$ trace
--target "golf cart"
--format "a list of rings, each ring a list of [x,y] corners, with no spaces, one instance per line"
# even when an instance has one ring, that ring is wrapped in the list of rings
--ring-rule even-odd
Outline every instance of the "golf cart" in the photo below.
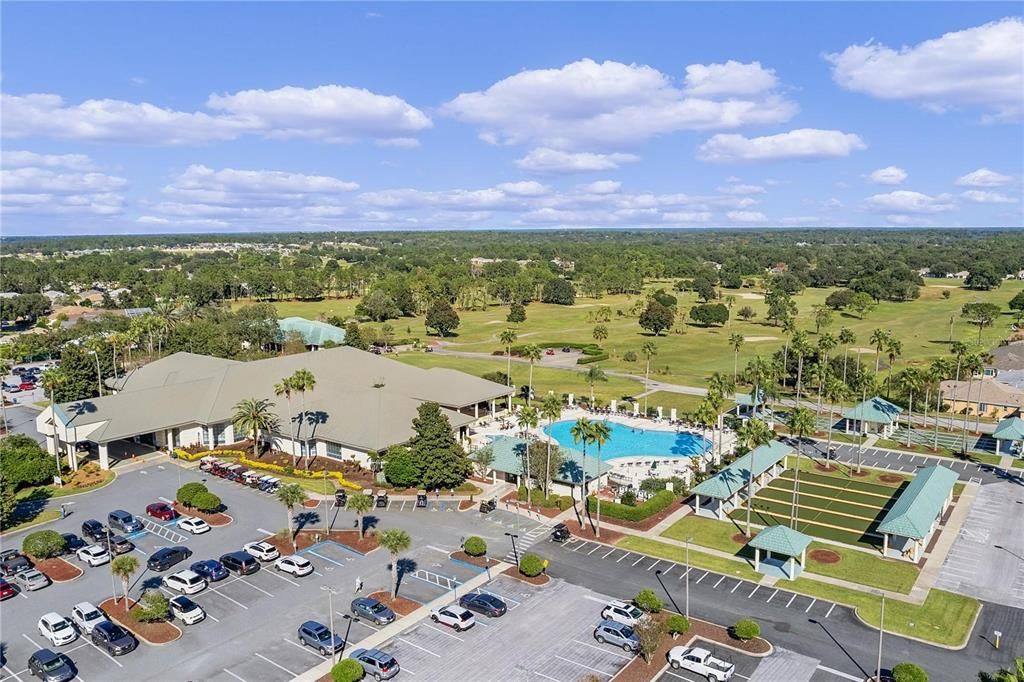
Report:
[[[344,508],[347,503],[347,495],[346,491],[342,490],[337,490],[334,495],[334,506],[337,508]]]
[[[479,509],[482,514],[487,514],[496,510],[497,508],[497,498],[492,498],[488,500],[481,500]]]
[[[571,536],[568,527],[563,523],[558,523],[552,530],[550,536],[550,540],[558,543],[562,543],[568,540]]]
[[[418,508],[426,508],[428,505],[427,491],[423,490],[418,490],[417,493],[415,506]]]

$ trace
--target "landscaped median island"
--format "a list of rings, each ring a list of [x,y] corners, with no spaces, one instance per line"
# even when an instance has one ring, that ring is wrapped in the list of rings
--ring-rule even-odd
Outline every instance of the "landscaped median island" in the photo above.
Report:
[[[109,618],[129,631],[142,641],[152,645],[168,644],[182,637],[182,630],[173,623],[166,621],[143,622],[137,619],[138,613],[144,609],[140,601],[131,601],[129,610],[125,608],[125,602],[123,597],[117,600],[109,598],[100,603],[97,607]]]

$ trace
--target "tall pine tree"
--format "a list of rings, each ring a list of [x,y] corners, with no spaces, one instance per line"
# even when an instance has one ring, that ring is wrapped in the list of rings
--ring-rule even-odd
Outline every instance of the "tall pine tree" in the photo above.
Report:
[[[428,488],[454,488],[461,484],[472,471],[472,463],[454,436],[449,420],[441,411],[439,404],[432,402],[425,402],[418,407],[418,415],[413,421],[413,427],[416,434],[409,443],[410,450],[421,471],[421,484]]]

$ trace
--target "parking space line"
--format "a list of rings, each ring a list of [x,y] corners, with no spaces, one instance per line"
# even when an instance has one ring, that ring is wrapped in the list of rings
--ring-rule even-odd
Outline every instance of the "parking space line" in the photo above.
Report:
[[[650,558],[644,555],[642,555],[637,559],[638,560],[631,565],[635,567],[635,566],[646,558]]]
[[[755,585],[754,589],[748,594],[748,599],[752,597],[757,591],[761,585],[757,584],[759,585]]]
[[[697,580],[695,584],[699,584],[705,577],[711,573],[709,571],[707,572],[699,578]]]
[[[287,638],[282,638],[282,641],[286,642],[300,649],[318,657],[325,660],[327,658],[323,656],[316,651],[304,645]]]
[[[670,563],[669,568],[663,571],[663,575],[667,575],[677,564],[674,563]]]
[[[256,585],[245,580],[239,580],[240,583],[245,584],[257,590],[270,597],[273,597],[274,595],[261,588]]]
[[[683,578],[687,577],[690,571],[693,570],[692,567],[688,567],[684,572],[680,574],[678,580],[682,580]]]
[[[602,653],[614,655],[631,661],[634,657],[625,655],[609,649],[576,639],[573,640],[573,642],[601,651]]]
[[[340,562],[325,556],[311,549],[304,550],[305,551],[319,558],[329,562],[336,565],[344,567],[345,565]]]
[[[561,681],[547,675],[538,671],[529,671],[530,674],[539,676],[545,679],[550,680],[553,682],[561,682]]]
[[[507,602],[514,602],[515,606],[510,607],[512,608],[522,604],[521,600],[514,599],[499,593],[487,590],[482,588],[478,588],[478,592],[484,593],[493,596],[497,597]]]
[[[831,613],[836,606],[836,605],[837,604],[833,603],[828,610],[824,617],[828,618]]]
[[[254,655],[258,657],[292,676],[296,678],[297,674],[280,665],[259,653],[254,651]]]
[[[276,571],[271,572],[270,570],[262,571],[261,572],[278,578],[283,580],[295,586],[299,586],[299,583],[298,583]]]
[[[660,563],[661,563],[661,560],[657,560],[649,566],[646,570],[650,571],[651,570]]]
[[[809,612],[809,611],[813,606],[816,602],[816,598],[812,598],[812,601],[805,610],[805,613]]]
[[[592,671],[599,674],[608,677],[612,676],[600,670],[567,658],[560,656],[556,655],[554,657],[564,661]]]
[[[368,624],[362,620],[357,620],[353,619],[353,623],[364,626],[374,631],[378,631],[380,629],[373,625]],[[337,610],[336,609],[335,613],[340,616],[344,617],[350,615],[350,614]]]
[[[730,590],[730,594],[736,591],[743,582],[742,580],[738,580],[737,584],[736,584],[732,590]]]
[[[2,668],[7,671],[13,678],[21,682],[20,675],[26,672],[28,672],[28,668],[25,669],[16,673],[12,670],[5,664]]]
[[[218,588],[212,588],[207,591],[216,594],[234,603],[247,611],[249,607],[236,600],[229,596],[220,592]]]
[[[616,563],[620,562],[628,556],[630,556],[632,552],[626,552],[626,553],[622,555],[619,559],[616,560]]]
[[[794,593],[789,601],[786,605],[786,608],[790,608],[789,607],[796,598],[797,596],[798,595]]]
[[[776,589],[768,599],[765,603],[770,603],[774,597],[778,594],[780,590]]]
[[[601,557],[603,559],[607,558],[609,556],[616,551],[616,548],[612,548],[610,551]]]
[[[581,542],[571,551],[576,552],[583,547],[587,546],[590,543],[586,542]]]
[[[438,658],[442,657],[438,654],[414,643],[409,641],[402,637],[397,637],[396,639],[433,656]]]
[[[594,549],[589,552],[588,552],[587,556],[589,556],[597,551],[603,547],[602,545],[598,544],[596,544],[594,548]]]
[[[726,576],[721,576],[717,582],[713,585],[713,589],[716,589],[721,582],[724,581],[725,577]]]
[[[222,671],[226,673],[240,682],[246,682],[246,680],[227,669],[222,669]]]
[[[462,638],[452,633],[446,631],[429,623],[423,623],[424,626],[451,638],[455,639],[459,641],[466,641]]]

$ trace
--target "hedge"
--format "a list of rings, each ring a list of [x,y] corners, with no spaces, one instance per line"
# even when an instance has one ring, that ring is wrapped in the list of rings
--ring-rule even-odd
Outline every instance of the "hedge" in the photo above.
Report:
[[[53,530],[41,530],[29,534],[23,539],[22,550],[27,555],[40,559],[52,558],[63,553],[66,547],[66,540],[61,534]]]
[[[603,349],[595,343],[561,342],[546,342],[531,345],[536,345],[542,349],[554,349],[569,348],[579,351],[585,355],[598,355],[604,353]],[[528,344],[523,344],[510,347],[513,355],[521,355]],[[498,354],[504,354],[503,352]]]
[[[760,634],[760,627],[758,623],[751,619],[740,619],[732,628],[734,636],[739,639],[745,641],[758,637]]]
[[[365,672],[361,664],[357,661],[353,659],[345,659],[335,664],[331,669],[330,674],[333,682],[357,682],[364,677]]]
[[[689,630],[690,626],[688,619],[681,615],[672,615],[665,621],[666,631],[670,634],[684,634]]]
[[[486,542],[481,538],[477,536],[468,537],[463,544],[463,550],[470,556],[478,557],[486,554],[487,550]]]
[[[895,682],[928,682],[929,678],[928,674],[919,666],[910,662],[902,662],[892,667],[892,677]]]
[[[577,359],[576,364],[581,365],[593,363],[608,360],[610,356],[606,353],[601,353],[595,355],[585,354]]]
[[[659,613],[662,607],[662,602],[652,590],[648,588],[644,588],[638,593],[634,599],[635,605],[647,613]]]
[[[661,490],[646,501],[636,506],[630,506],[608,501],[601,501],[601,513],[604,517],[628,521],[642,521],[662,511],[675,502],[676,498],[675,493],[665,490]],[[589,511],[596,512],[596,499],[588,496],[587,505]]]

